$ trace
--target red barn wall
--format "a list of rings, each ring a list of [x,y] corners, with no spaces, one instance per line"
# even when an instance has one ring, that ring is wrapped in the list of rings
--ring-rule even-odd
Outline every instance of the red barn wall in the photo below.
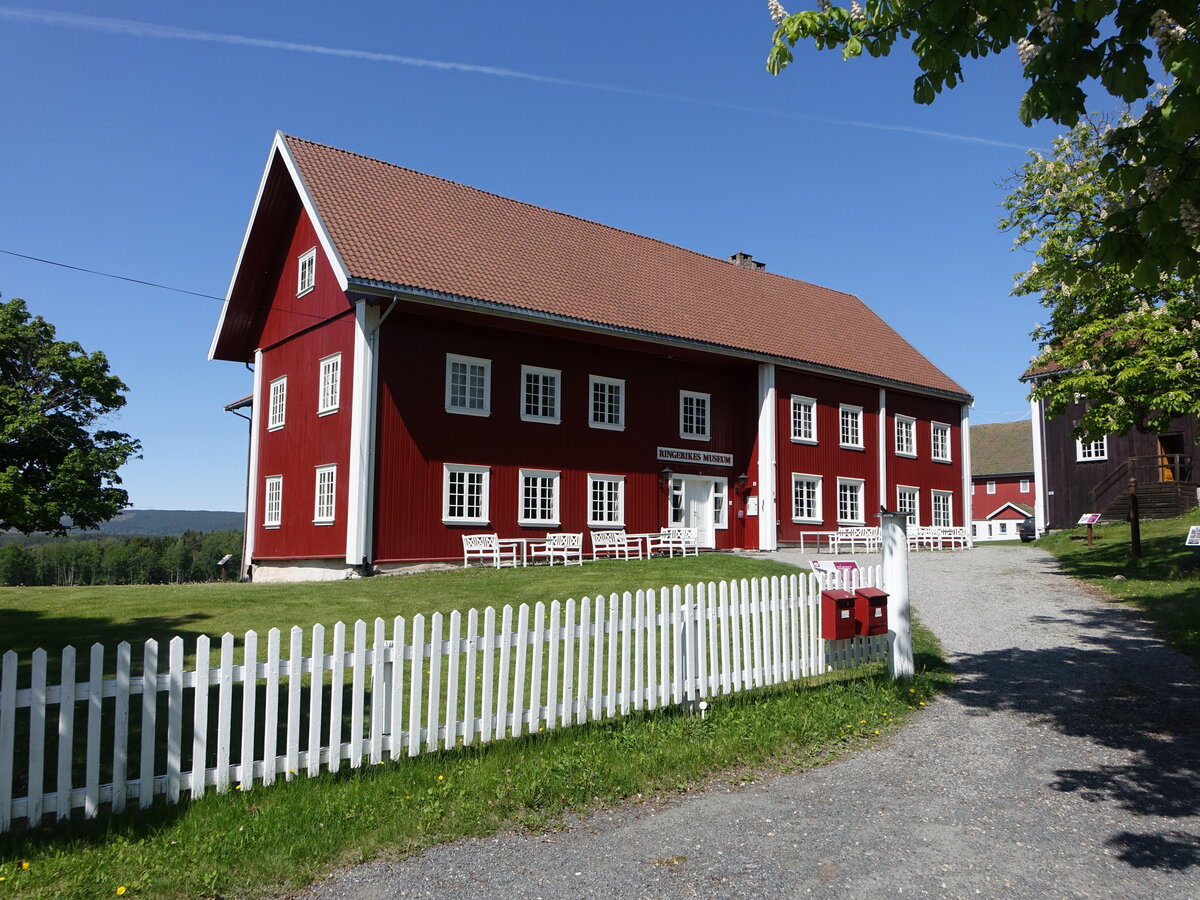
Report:
[[[1036,495],[1032,475],[1016,476],[977,476],[973,482],[973,502],[975,519],[982,519],[999,507],[1008,502],[1025,504],[1030,507],[1034,506]],[[995,482],[995,493],[989,495],[987,488],[987,481]],[[1026,483],[1026,490],[1022,492],[1019,485],[1023,478]],[[1013,515],[1023,517],[1022,513]]]
[[[292,237],[285,255],[279,265],[279,272],[266,321],[260,339],[260,347],[267,348],[316,325],[351,308],[345,293],[341,290],[334,272],[319,243],[316,230],[303,208],[298,206],[295,220],[291,223]],[[299,257],[307,251],[316,248],[316,269],[313,289],[300,297],[296,296]]]
[[[506,537],[541,537],[547,526],[518,526],[519,469],[536,468],[560,471],[560,525],[549,530],[588,532],[587,473],[625,475],[625,529],[629,532],[656,532],[667,523],[669,497],[657,474],[666,465],[677,473],[717,476],[729,479],[729,529],[715,531],[718,549],[741,545],[744,530],[737,517],[736,476],[748,470],[756,428],[756,366],[714,358],[672,359],[660,348],[649,352],[641,344],[568,338],[562,328],[546,335],[498,320],[485,324],[397,308],[382,327],[374,535],[376,562],[461,558],[461,534],[488,530]],[[447,462],[490,466],[490,525],[447,525],[442,522],[443,464]],[[444,408],[446,353],[491,359],[491,415],[483,417],[447,413]],[[522,364],[561,370],[561,424],[526,422],[520,419],[520,374]],[[625,431],[610,431],[589,427],[589,375],[625,379]],[[711,393],[711,440],[683,440],[679,435],[679,390]],[[665,463],[655,458],[658,446],[734,454],[733,467]]]
[[[932,525],[932,507],[931,490],[953,491],[953,525],[960,527],[967,526],[963,488],[961,405],[954,401],[942,400],[890,389],[886,396],[888,419],[885,445],[888,455],[888,494],[883,503],[891,510],[897,505],[896,485],[916,486],[921,488],[919,515],[921,525]],[[895,419],[897,415],[916,418],[916,459],[895,454]],[[950,462],[935,461],[932,457],[932,422],[950,425]]]
[[[257,483],[257,517],[254,555],[256,559],[324,558],[345,556],[349,449],[355,319],[349,312],[264,350],[261,365],[262,396],[258,398],[259,460]],[[314,525],[316,466],[337,464],[334,523]],[[318,416],[320,359],[341,352],[339,409],[335,412]],[[265,477],[283,475],[283,487],[280,528],[265,528],[262,523],[265,507]],[[287,375],[285,423],[281,430],[267,431],[270,382]]]

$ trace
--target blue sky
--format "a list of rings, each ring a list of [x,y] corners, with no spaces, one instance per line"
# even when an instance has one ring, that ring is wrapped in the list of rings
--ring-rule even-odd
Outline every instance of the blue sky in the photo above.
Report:
[[[1013,274],[1030,262],[997,227],[1002,179],[1022,163],[1027,147],[1047,148],[1057,128],[1020,126],[1015,114],[1022,86],[1016,52],[968,64],[965,83],[924,108],[910,100],[915,63],[900,49],[887,59],[843,62],[839,55],[800,48],[795,65],[775,79],[763,69],[772,27],[764,2],[458,3],[172,3],[129,1],[0,6],[0,111],[0,249],[217,296],[225,292],[275,129],[721,257],[746,250],[779,273],[856,294],[976,397],[974,423],[1026,418],[1029,410],[1018,376],[1034,349],[1027,335],[1042,311],[1034,300],[1009,297]],[[112,424],[142,439],[145,456],[122,471],[137,508],[243,509],[247,424],[221,408],[251,390],[250,374],[240,365],[206,360],[221,303],[0,255],[0,293],[24,299],[66,338],[107,354],[112,368],[130,387],[128,406]]]

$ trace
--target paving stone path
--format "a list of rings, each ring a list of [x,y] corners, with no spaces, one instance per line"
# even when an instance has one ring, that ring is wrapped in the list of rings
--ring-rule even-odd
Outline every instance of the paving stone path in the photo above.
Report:
[[[325,898],[462,897],[513,898],[1046,897],[1200,898],[1200,670],[1159,641],[1133,611],[1108,602],[1058,573],[1054,560],[1034,547],[984,547],[967,552],[920,553],[912,557],[911,592],[918,615],[942,640],[957,678],[954,689],[894,736],[854,757],[800,774],[771,776],[746,787],[720,786],[658,806],[640,805],[597,813],[549,835],[506,834],[442,846],[399,862],[373,863],[342,871],[303,894]]]

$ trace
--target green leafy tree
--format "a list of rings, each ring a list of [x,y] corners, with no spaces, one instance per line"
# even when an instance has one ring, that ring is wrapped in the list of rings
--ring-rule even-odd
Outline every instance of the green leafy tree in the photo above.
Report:
[[[78,343],[55,340],[55,328],[39,316],[32,316],[21,299],[0,303],[0,527],[28,534],[36,532],[64,533],[63,517],[69,517],[77,527],[93,528],[130,504],[117,470],[140,450],[140,442],[123,433],[98,427],[108,415],[124,406],[127,386],[110,372],[103,352],[85,353]]]
[[[1015,279],[1015,295],[1038,295],[1050,317],[1031,334],[1041,347],[1030,372],[1043,376],[1034,381],[1033,395],[1044,400],[1049,415],[1061,414],[1077,397],[1087,401],[1076,435],[1090,440],[1135,429],[1163,432],[1172,416],[1200,413],[1200,278],[1163,270],[1148,284],[1106,259],[1101,249],[1109,220],[1124,199],[1097,176],[1103,167],[1109,136],[1130,121],[1125,117],[1112,121],[1086,118],[1054,143],[1052,155],[1031,152],[1025,165],[1006,182],[1009,192],[1000,226],[1016,231],[1015,247],[1032,250],[1036,261]]]
[[[792,62],[795,43],[811,40],[818,49],[841,49],[844,58],[887,55],[898,41],[908,41],[921,69],[914,83],[914,101],[928,105],[943,88],[954,88],[963,78],[962,61],[1015,49],[1028,84],[1017,113],[1025,124],[1047,119],[1069,126],[1077,124],[1086,112],[1084,85],[1091,81],[1126,104],[1151,97],[1154,84],[1151,67],[1157,63],[1168,82],[1139,117],[1127,119],[1105,136],[1095,167],[1109,191],[1122,199],[1110,212],[1097,239],[1096,256],[1134,274],[1138,285],[1152,286],[1162,270],[1174,270],[1186,278],[1200,272],[1200,8],[1191,0],[1005,0],[989,3],[954,0],[868,0],[842,7],[816,0],[817,9],[790,14],[775,0],[768,4],[777,25],[766,68],[776,74]]]

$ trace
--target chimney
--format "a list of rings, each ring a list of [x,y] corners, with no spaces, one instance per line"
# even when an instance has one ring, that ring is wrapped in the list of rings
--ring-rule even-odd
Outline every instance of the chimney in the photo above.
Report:
[[[765,263],[754,260],[752,255],[740,251],[727,258],[729,262],[742,268],[753,270],[765,270]]]

